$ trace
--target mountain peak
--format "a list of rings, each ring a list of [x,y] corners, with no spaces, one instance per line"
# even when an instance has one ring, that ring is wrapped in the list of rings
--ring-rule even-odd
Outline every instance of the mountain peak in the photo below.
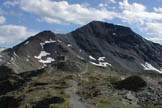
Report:
[[[134,33],[131,29],[131,28],[125,26],[117,25],[110,23],[99,21],[92,21],[87,24],[78,29],[77,29],[73,32],[77,32],[75,31],[80,32],[87,32],[91,33],[106,34],[110,34],[110,32],[112,33],[121,32],[122,34],[127,33]]]
[[[111,27],[115,28],[113,27],[127,30],[131,30],[131,28],[125,26],[117,25],[110,23],[99,21],[92,21],[86,25],[95,26],[101,26],[107,28],[113,28]]]
[[[49,30],[45,30],[47,31],[43,31],[37,34],[36,36],[46,36],[44,35],[52,36],[56,34]]]
[[[128,43],[136,42],[138,42],[136,41],[141,42],[142,38],[141,36],[137,34],[130,28],[125,26],[117,25],[110,23],[99,21],[93,21],[91,22],[86,25],[85,25],[82,27],[72,32],[72,33],[80,35],[83,35],[83,37],[88,38],[88,37],[91,38],[92,36],[100,39],[103,39],[110,43],[117,43],[117,44],[121,42],[123,43],[130,42]],[[128,38],[130,39],[127,39]]]
[[[112,25],[113,27],[114,24],[101,21],[97,21],[95,20],[90,22],[86,25]]]

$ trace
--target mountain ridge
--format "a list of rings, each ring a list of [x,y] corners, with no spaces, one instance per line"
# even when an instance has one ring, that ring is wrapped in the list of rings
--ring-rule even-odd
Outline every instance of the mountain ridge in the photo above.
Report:
[[[104,63],[109,64],[115,68],[120,68],[119,70],[131,72],[143,72],[143,70],[151,70],[161,72],[162,62],[162,46],[156,43],[151,42],[134,32],[133,32],[131,28],[119,25],[116,25],[104,22],[98,21],[93,21],[69,33],[65,34],[56,34],[50,31],[44,31],[37,34],[29,38],[23,42],[15,46],[9,50],[3,51],[6,55],[3,59],[7,58],[6,63],[8,65],[15,68],[18,72],[23,71],[28,71],[28,68],[33,69],[42,68],[43,65],[47,65],[53,62],[57,62],[55,60],[58,56],[62,54],[68,56],[76,58],[80,60],[79,58],[83,58],[90,63],[94,64],[99,66]],[[21,67],[21,62],[25,63],[23,67],[27,66],[26,69],[16,69],[17,67]],[[100,61],[98,59],[104,57],[104,60]],[[43,57],[40,59],[38,59],[40,54]],[[149,69],[150,67],[153,68],[155,69]],[[94,60],[91,60],[93,56]],[[50,63],[44,63],[48,61]]]

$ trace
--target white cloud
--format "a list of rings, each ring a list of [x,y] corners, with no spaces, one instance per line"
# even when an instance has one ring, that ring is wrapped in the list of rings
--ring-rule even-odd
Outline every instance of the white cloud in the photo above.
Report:
[[[6,20],[4,16],[0,16],[0,24],[6,23],[5,22]]]
[[[162,31],[161,33],[162,27],[162,23],[161,25],[162,17],[162,13],[160,13],[162,8],[154,8],[154,11],[148,11],[146,6],[142,5],[144,4],[135,3],[135,2],[131,4],[127,1],[129,0],[123,0],[123,2],[119,2],[120,9],[121,13],[120,12],[119,18],[124,22],[130,23],[129,24],[134,26],[136,25],[141,32],[145,32],[150,36],[147,36],[149,40],[160,43],[162,44]]]
[[[12,45],[17,43],[18,42],[23,41],[21,40],[25,39],[33,34],[35,32],[33,32],[29,30],[24,26],[16,25],[0,25],[0,44],[2,45],[6,45],[4,46],[8,45]]]
[[[160,21],[162,20],[162,14],[158,12],[162,9],[158,8],[153,9],[156,11],[148,11],[146,7],[142,4],[136,3],[135,2],[130,4],[128,1],[129,0],[123,0],[123,2],[119,2],[120,9],[119,12],[116,12],[110,11],[104,7],[108,6],[108,4],[101,3],[99,6],[100,6],[100,8],[96,8],[83,5],[79,4],[70,4],[66,1],[61,1],[43,0],[31,0],[25,1],[27,0],[21,0],[20,6],[24,11],[32,13],[37,15],[43,20],[49,23],[53,23],[68,24],[70,23],[75,24],[85,24],[93,20],[110,20],[114,18],[118,18],[125,22],[129,23],[130,24],[136,24],[139,29],[145,27],[146,27],[147,32],[149,32],[157,35],[150,35],[153,37],[149,39],[152,39],[154,42],[153,38],[158,37],[161,35],[160,31],[154,29],[155,26],[152,27],[148,26],[150,23],[158,22],[153,25],[155,25]],[[117,3],[117,0],[103,0],[106,2]],[[95,11],[95,15],[94,13]]]
[[[6,0],[3,4],[3,5],[8,6],[14,6],[18,4],[19,2],[19,0]]]
[[[101,7],[107,7],[108,5],[109,4],[101,3],[100,2],[99,7],[103,8]]]
[[[149,32],[150,36],[149,38],[148,36],[148,39],[158,43],[161,43],[162,45],[162,23],[154,22],[155,23],[151,22],[150,23],[146,23],[147,32]]]
[[[104,3],[109,3],[107,4],[112,3],[117,3],[117,0],[100,0]]]
[[[142,24],[148,21],[161,20],[162,20],[162,14],[154,12],[147,11],[147,9],[144,5],[137,3],[131,3],[133,4],[128,3],[128,0],[122,0],[124,1],[119,3],[119,4],[121,8],[122,12],[121,16],[119,17],[124,18],[122,19],[129,22],[133,22],[142,23]]]
[[[90,5],[76,4],[71,4],[67,2],[69,1],[55,0],[7,0],[7,5],[15,6],[15,5],[20,7],[23,11],[28,12],[32,14],[37,15],[41,21],[44,21],[48,23],[71,24],[85,24],[93,20],[103,20],[101,21],[107,20],[111,20],[115,18],[119,18],[122,21],[127,23],[131,26],[135,26],[143,32],[147,32],[150,37],[149,39],[155,42],[158,42],[162,44],[162,35],[161,31],[162,29],[161,25],[162,17],[162,7],[155,8],[151,11],[147,9],[147,7],[143,4],[138,3],[134,2],[129,4],[128,0],[102,0],[101,4],[99,4],[99,6],[94,7],[90,7]],[[105,7],[109,7],[110,2],[111,3],[115,3],[117,9],[111,11]],[[26,31],[28,32],[27,28],[24,30],[22,28],[22,31]],[[21,32],[24,33],[26,32]],[[24,36],[26,35],[21,35]]]
[[[30,36],[35,32],[32,31],[27,29],[27,27],[19,25],[5,24],[6,20],[6,18],[4,16],[0,15],[0,45],[1,47],[10,46],[14,44],[18,44],[16,43],[19,42],[25,39]]]
[[[110,0],[110,2],[115,3],[116,3],[116,0]]]
[[[154,10],[155,12],[162,13],[162,7],[160,8],[156,8],[155,6]]]
[[[60,1],[58,2],[50,0],[21,0],[20,7],[25,11],[33,13],[37,15],[43,19],[45,21],[49,23],[62,23],[67,24],[71,23],[76,24],[84,24],[89,22],[93,20],[109,20],[113,18],[117,15],[116,14],[115,12],[111,12],[103,8],[94,8],[79,4],[70,4],[66,1]]]

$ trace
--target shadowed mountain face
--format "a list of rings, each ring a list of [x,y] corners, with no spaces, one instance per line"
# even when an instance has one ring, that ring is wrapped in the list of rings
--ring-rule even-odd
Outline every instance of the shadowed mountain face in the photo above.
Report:
[[[45,31],[40,33],[35,36],[31,37],[25,41],[14,47],[10,49],[3,51],[1,55],[2,63],[7,65],[11,67],[18,72],[27,71],[45,67],[52,64],[57,62],[57,58],[63,55],[72,60],[72,59],[78,62],[83,59],[89,63],[97,66],[104,67],[112,67],[118,70],[126,71],[131,72],[142,72],[145,70],[152,71],[161,72],[162,62],[162,46],[158,44],[152,42],[145,39],[139,35],[133,32],[130,28],[97,21],[94,21],[80,28],[79,28],[74,31],[67,34],[59,35],[61,34],[55,34],[49,31]]]
[[[88,55],[92,55],[93,57],[97,59],[99,57],[106,57],[109,63],[110,63],[114,66],[118,66],[118,68],[123,68],[129,71],[139,72],[145,65],[145,70],[147,68],[146,67],[150,68],[155,66],[159,71],[162,66],[162,46],[158,44],[149,41],[145,39],[139,35],[133,32],[130,28],[117,25],[110,24],[96,21],[94,21],[70,33],[70,35],[78,47],[85,51]],[[147,62],[150,66],[146,66]],[[143,67],[140,65],[144,63]]]
[[[64,55],[71,56],[76,53],[72,50],[76,50],[70,48],[70,44],[64,39],[63,39],[59,36],[57,36],[53,33],[50,31],[44,31],[34,36],[29,38],[25,41],[10,49],[5,50],[2,54],[3,59],[7,59],[6,61],[6,65],[13,68],[17,73],[21,72],[35,70],[46,67],[47,66],[55,62],[58,56]]]

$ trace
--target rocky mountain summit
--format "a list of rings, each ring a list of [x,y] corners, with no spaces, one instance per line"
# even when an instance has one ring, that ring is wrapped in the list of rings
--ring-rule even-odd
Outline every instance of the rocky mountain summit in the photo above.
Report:
[[[96,60],[100,57],[105,57],[107,61],[115,67],[121,67],[122,69],[134,72],[140,72],[143,70],[153,70],[157,69],[159,73],[160,71],[161,73],[162,61],[162,57],[161,59],[162,53],[162,49],[161,45],[151,42],[145,39],[139,35],[133,32],[130,28],[117,25],[110,24],[96,21],[94,21],[70,33],[70,35],[78,47],[87,53],[87,54],[93,56]]]
[[[162,47],[160,44],[154,43],[142,37],[134,32],[129,28],[120,25],[116,25],[98,21],[93,21],[67,34],[56,34],[50,31],[43,31],[29,38],[23,42],[13,47],[0,52],[0,108],[13,108],[13,104],[15,108],[109,108],[161,108],[162,101]]]
[[[110,66],[119,70],[119,71],[138,72],[143,72],[145,71],[162,73],[161,69],[162,67],[162,46],[156,43],[154,43],[145,39],[131,30],[130,28],[118,25],[115,25],[98,21],[93,21],[88,24],[69,33],[65,34],[56,34],[50,31],[46,31],[39,33],[35,36],[29,38],[23,42],[13,47],[2,52],[1,56],[1,64],[5,64],[12,68],[18,72],[29,71],[40,68],[46,67],[46,66],[55,62],[58,56],[65,56],[70,59],[73,57],[77,59],[83,59],[88,62],[97,66],[105,67]]]

